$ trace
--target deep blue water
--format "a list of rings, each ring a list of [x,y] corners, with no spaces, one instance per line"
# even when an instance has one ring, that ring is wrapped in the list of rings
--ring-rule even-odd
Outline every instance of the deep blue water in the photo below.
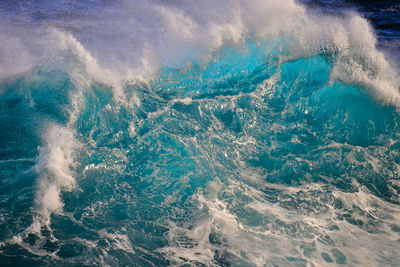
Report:
[[[120,1],[0,1],[0,266],[378,266],[398,266],[400,259],[400,83],[398,62],[400,50],[400,4],[393,1],[374,3],[367,1],[240,1],[230,0],[193,2],[181,1]]]

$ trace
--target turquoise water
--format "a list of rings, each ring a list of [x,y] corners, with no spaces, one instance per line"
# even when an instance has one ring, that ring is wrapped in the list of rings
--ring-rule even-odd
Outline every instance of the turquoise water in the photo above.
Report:
[[[93,59],[90,52],[71,35],[56,33],[66,40],[66,47],[51,53],[27,71],[2,78],[0,85],[0,174],[0,263],[4,265],[213,266],[290,266],[369,265],[395,266],[400,261],[400,221],[399,190],[400,152],[398,98],[399,85],[397,71],[390,63],[390,56],[375,49],[375,44],[363,43],[374,39],[372,33],[358,43],[354,39],[345,45],[333,37],[319,35],[310,25],[312,39],[305,41],[292,33],[267,34],[263,37],[248,36],[238,44],[224,42],[203,58],[204,50],[191,46],[177,62],[166,56],[168,64],[162,63],[147,76],[119,79],[117,84],[107,78],[113,73]],[[293,48],[294,44],[305,47],[299,51]]]

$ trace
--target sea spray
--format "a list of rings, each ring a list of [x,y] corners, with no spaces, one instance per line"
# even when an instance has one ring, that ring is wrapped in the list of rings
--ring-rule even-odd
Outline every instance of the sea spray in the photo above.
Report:
[[[20,5],[1,3],[0,52],[0,107],[2,122],[0,159],[1,175],[0,258],[2,263],[22,265],[133,265],[282,266],[341,264],[352,265],[393,265],[398,262],[399,214],[399,81],[398,70],[388,59],[391,55],[377,48],[378,41],[371,25],[357,13],[346,11],[337,16],[313,12],[295,1],[231,1],[188,3],[180,1],[57,2],[53,3],[22,1]]]

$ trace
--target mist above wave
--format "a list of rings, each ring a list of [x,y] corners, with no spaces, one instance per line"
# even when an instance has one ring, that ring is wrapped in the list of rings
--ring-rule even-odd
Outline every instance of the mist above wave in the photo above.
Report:
[[[122,1],[110,2],[104,1],[81,4],[74,1],[56,2],[49,5],[39,2],[24,2],[17,6],[10,3],[2,5],[0,35],[3,44],[1,48],[0,79],[28,71],[33,67],[48,61],[60,68],[77,69],[74,65],[85,64],[78,72],[84,72],[98,80],[103,79],[116,86],[122,82],[140,78],[148,80],[162,67],[181,68],[194,63],[207,64],[217,58],[221,47],[230,46],[245,49],[246,40],[260,41],[273,39],[281,48],[282,52],[280,56],[282,61],[319,54],[335,55],[336,66],[332,73],[332,79],[339,79],[377,89],[376,95],[387,103],[398,104],[399,82],[397,72],[383,54],[376,49],[376,40],[369,24],[357,14],[349,13],[344,17],[324,16],[308,13],[304,7],[292,0],[276,1],[227,1],[204,1],[197,3],[190,3],[183,1]],[[74,57],[61,51],[70,50]]]

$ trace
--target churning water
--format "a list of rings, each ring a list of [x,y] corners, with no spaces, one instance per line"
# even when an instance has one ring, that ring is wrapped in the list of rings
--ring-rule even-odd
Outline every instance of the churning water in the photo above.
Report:
[[[213,266],[327,266],[341,264],[352,266],[397,266],[400,261],[400,82],[397,63],[399,43],[395,26],[382,29],[371,24],[359,14],[356,7],[330,1],[322,7],[307,1],[299,3],[292,0],[118,1],[43,1],[1,1],[0,9],[0,265]],[[398,19],[399,5],[388,5],[371,10],[380,16],[385,12]]]

